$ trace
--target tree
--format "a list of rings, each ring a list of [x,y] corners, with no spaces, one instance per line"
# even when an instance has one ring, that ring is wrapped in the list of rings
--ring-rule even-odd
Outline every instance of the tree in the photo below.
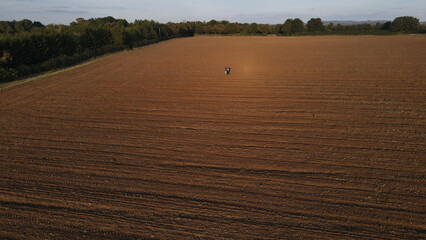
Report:
[[[399,17],[394,20],[391,25],[391,30],[395,32],[415,32],[419,30],[420,28],[420,24],[419,19],[414,17],[408,16],[402,16],[404,17]]]
[[[5,51],[1,52],[0,51],[0,55],[3,55],[0,58],[0,82],[9,81],[14,79],[18,77],[18,75],[17,71],[13,69],[8,67],[8,66],[12,60],[12,58],[9,52]]]
[[[335,28],[336,31],[340,32],[345,30],[344,26],[341,24],[337,24]]]
[[[84,24],[85,23],[85,19],[83,18],[77,18],[76,21],[77,24]]]
[[[272,33],[276,35],[278,35],[282,34],[281,29],[282,25],[280,24],[275,24],[277,25],[273,25],[272,28]]]
[[[213,32],[216,34],[224,34],[225,32],[225,25],[224,25],[220,23],[217,24],[212,27],[213,28]]]
[[[327,32],[331,32],[335,31],[335,28],[334,23],[329,23],[329,24],[325,26],[325,31]]]
[[[63,30],[67,28],[66,27],[65,25],[58,25],[50,24],[45,27],[46,32],[51,33],[59,33],[63,31]]]
[[[267,35],[272,33],[272,29],[271,25],[267,24],[261,24],[259,27],[260,31],[262,35]]]
[[[230,23],[226,25],[225,26],[225,33],[228,34],[234,34],[238,32],[238,24],[234,23]]]
[[[34,21],[32,25],[32,28],[44,28],[44,26],[41,22],[37,21]]]
[[[124,31],[121,29],[117,27],[113,27],[115,28],[111,28],[110,31],[112,36],[113,42],[114,45],[119,46],[125,46],[124,39]]]
[[[292,27],[293,19],[287,19],[281,27],[281,31],[280,32],[285,35],[291,35],[292,33]]]
[[[299,34],[303,33],[304,29],[304,24],[302,20],[298,18],[297,18],[292,21],[291,29],[291,33],[294,34],[298,35]]]
[[[369,31],[375,28],[370,24],[365,23],[365,24],[360,25],[359,28],[360,30],[365,31]]]
[[[307,26],[307,31],[312,32],[320,32],[324,31],[324,26],[322,20],[319,18],[312,18],[308,21]]]
[[[4,66],[5,67],[9,66],[9,65],[12,60],[11,54],[7,51],[4,51],[0,52],[1,57],[0,58],[0,66]]]
[[[251,34],[256,34],[260,33],[260,29],[258,24],[256,23],[252,23],[251,25],[250,23],[249,32]]]
[[[212,26],[213,26],[219,23],[219,22],[213,19],[214,20],[209,21],[207,24],[207,25]]]
[[[189,36],[194,36],[195,30],[195,24],[190,22],[183,22],[179,23],[179,34]]]
[[[0,82],[4,82],[13,80],[17,78],[18,76],[18,74],[16,70],[10,68],[8,69],[0,67]]]
[[[204,32],[205,21],[203,24],[203,22],[197,21],[195,24],[195,34],[203,34]]]
[[[219,22],[225,26],[230,23],[230,22],[226,20],[221,20],[223,21]]]
[[[385,22],[381,28],[381,30],[387,30],[387,31],[391,30],[391,28],[392,22],[388,21],[386,23]]]
[[[27,19],[23,19],[23,20],[16,22],[14,27],[17,32],[28,32],[30,31],[33,24],[32,21],[31,21]]]

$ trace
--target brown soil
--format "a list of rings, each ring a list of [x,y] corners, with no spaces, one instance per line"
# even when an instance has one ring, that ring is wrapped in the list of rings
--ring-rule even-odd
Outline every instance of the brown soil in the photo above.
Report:
[[[426,186],[425,182],[426,168],[426,36],[363,36],[359,37],[200,37],[174,40],[123,53],[49,77],[0,91],[0,239],[124,239],[141,238],[178,239],[182,238],[295,239],[424,239],[426,235]],[[224,66],[233,68],[229,77],[224,74]]]

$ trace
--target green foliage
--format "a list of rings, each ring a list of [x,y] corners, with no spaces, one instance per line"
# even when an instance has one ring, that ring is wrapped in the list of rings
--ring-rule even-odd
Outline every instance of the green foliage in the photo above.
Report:
[[[420,30],[420,24],[419,19],[414,17],[408,16],[402,16],[404,17],[399,17],[394,20],[391,25],[391,30],[395,32],[416,32]]]
[[[388,21],[389,22],[384,23],[382,27],[381,26],[381,30],[387,30],[387,31],[391,30],[392,22]]]
[[[280,33],[284,35],[287,35],[288,36],[292,34],[292,27],[293,19],[287,19],[281,27]]]
[[[426,25],[424,24],[423,23],[420,27],[420,31],[419,32],[423,34],[426,34]]]
[[[254,23],[250,24],[244,23],[232,23],[228,21],[220,21],[212,20],[208,22],[192,22],[191,25],[194,33],[199,35],[204,34],[210,34],[231,35],[235,34],[246,35],[266,35],[276,33],[280,30],[276,30],[276,26],[272,26],[268,24],[260,24]],[[172,23],[168,23],[169,26]],[[170,27],[173,29],[173,26]]]
[[[44,25],[39,22],[33,22],[27,19],[23,19],[25,20],[17,21],[0,21],[0,34],[9,34],[22,33],[35,31],[38,29],[43,29]]]
[[[213,26],[219,23],[217,22],[219,21],[213,20],[210,21],[206,24],[209,26]]]
[[[324,26],[324,31],[328,33],[330,33],[336,30],[335,29],[334,23],[329,23],[328,25]]]
[[[259,25],[256,23],[252,23],[251,25],[250,23],[249,33],[252,34],[256,34],[260,33]]]
[[[239,25],[236,23],[230,23],[225,25],[225,34],[235,34],[239,33],[240,29],[239,31]]]
[[[297,18],[292,21],[291,33],[294,35],[299,35],[304,32],[304,28],[305,28],[304,24],[302,20],[298,18]]]
[[[81,36],[79,40],[79,46],[81,50],[88,49],[92,49],[102,47],[100,46],[111,44],[113,40],[111,32],[109,30],[101,28],[98,29],[94,28],[87,28]]]
[[[262,35],[268,35],[273,33],[273,29],[271,25],[266,24],[262,24],[259,26],[259,30]]]
[[[18,72],[14,69],[10,68],[6,68],[0,67],[0,82],[5,82],[13,80],[17,78],[18,76]]]
[[[321,19],[319,18],[312,18],[308,21],[307,26],[307,31],[310,32],[322,32],[326,29],[325,28]]]
[[[181,35],[190,36],[194,36],[195,30],[195,25],[191,22],[183,22],[178,24],[179,30],[179,34]]]
[[[29,19],[24,19],[24,20],[17,22],[16,22],[14,26],[16,31],[19,32],[29,32],[31,29],[32,25],[32,21],[28,20]]]

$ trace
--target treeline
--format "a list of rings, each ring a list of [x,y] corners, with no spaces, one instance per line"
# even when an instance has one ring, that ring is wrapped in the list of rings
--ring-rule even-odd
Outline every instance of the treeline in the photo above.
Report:
[[[193,23],[172,23],[162,24],[154,21],[142,20],[136,20],[132,24],[122,19],[116,19],[110,17],[85,20],[81,18],[77,19],[68,26],[62,25],[49,25],[45,26],[39,22],[33,22],[29,20],[15,21],[0,21],[0,82],[8,81],[32,74],[73,65],[87,59],[108,53],[145,45],[177,37],[194,36]]]
[[[238,35],[271,35],[293,36],[302,35],[335,34],[382,34],[405,33],[418,33],[426,31],[426,27],[420,24],[419,19],[407,16],[405,17],[399,17],[394,20],[385,23],[372,25],[370,24],[346,25],[329,23],[331,24],[324,24],[320,18],[312,18],[306,24],[300,18],[292,19],[288,19],[282,24],[275,25],[251,23],[232,23],[228,21],[220,21],[212,20],[208,22],[194,22],[195,28],[195,34],[201,35],[205,34]]]

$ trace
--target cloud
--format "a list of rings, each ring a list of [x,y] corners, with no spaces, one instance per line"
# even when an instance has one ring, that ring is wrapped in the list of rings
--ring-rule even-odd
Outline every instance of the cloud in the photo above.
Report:
[[[86,10],[81,8],[77,9],[73,9],[72,7],[63,5],[58,5],[54,6],[52,6],[49,8],[42,11],[46,13],[61,14],[78,14],[80,15],[85,14],[89,14],[90,12]]]
[[[74,10],[58,9],[47,9],[49,10],[44,11],[48,13],[65,14],[86,14],[90,13],[88,11],[78,10]]]
[[[125,10],[130,8],[120,7],[78,7],[81,9],[102,9],[106,10],[104,9],[109,10]]]
[[[71,7],[67,6],[52,6],[53,9],[68,9]]]
[[[270,24],[283,23],[286,19],[291,18],[299,18],[303,20],[309,20],[312,16],[310,15],[287,11],[287,12],[264,13],[262,14],[237,14],[226,16],[225,17],[226,19],[231,21],[246,22],[250,23],[251,22]]]
[[[38,10],[18,10],[15,12],[19,13],[28,14],[37,14],[41,12]]]

